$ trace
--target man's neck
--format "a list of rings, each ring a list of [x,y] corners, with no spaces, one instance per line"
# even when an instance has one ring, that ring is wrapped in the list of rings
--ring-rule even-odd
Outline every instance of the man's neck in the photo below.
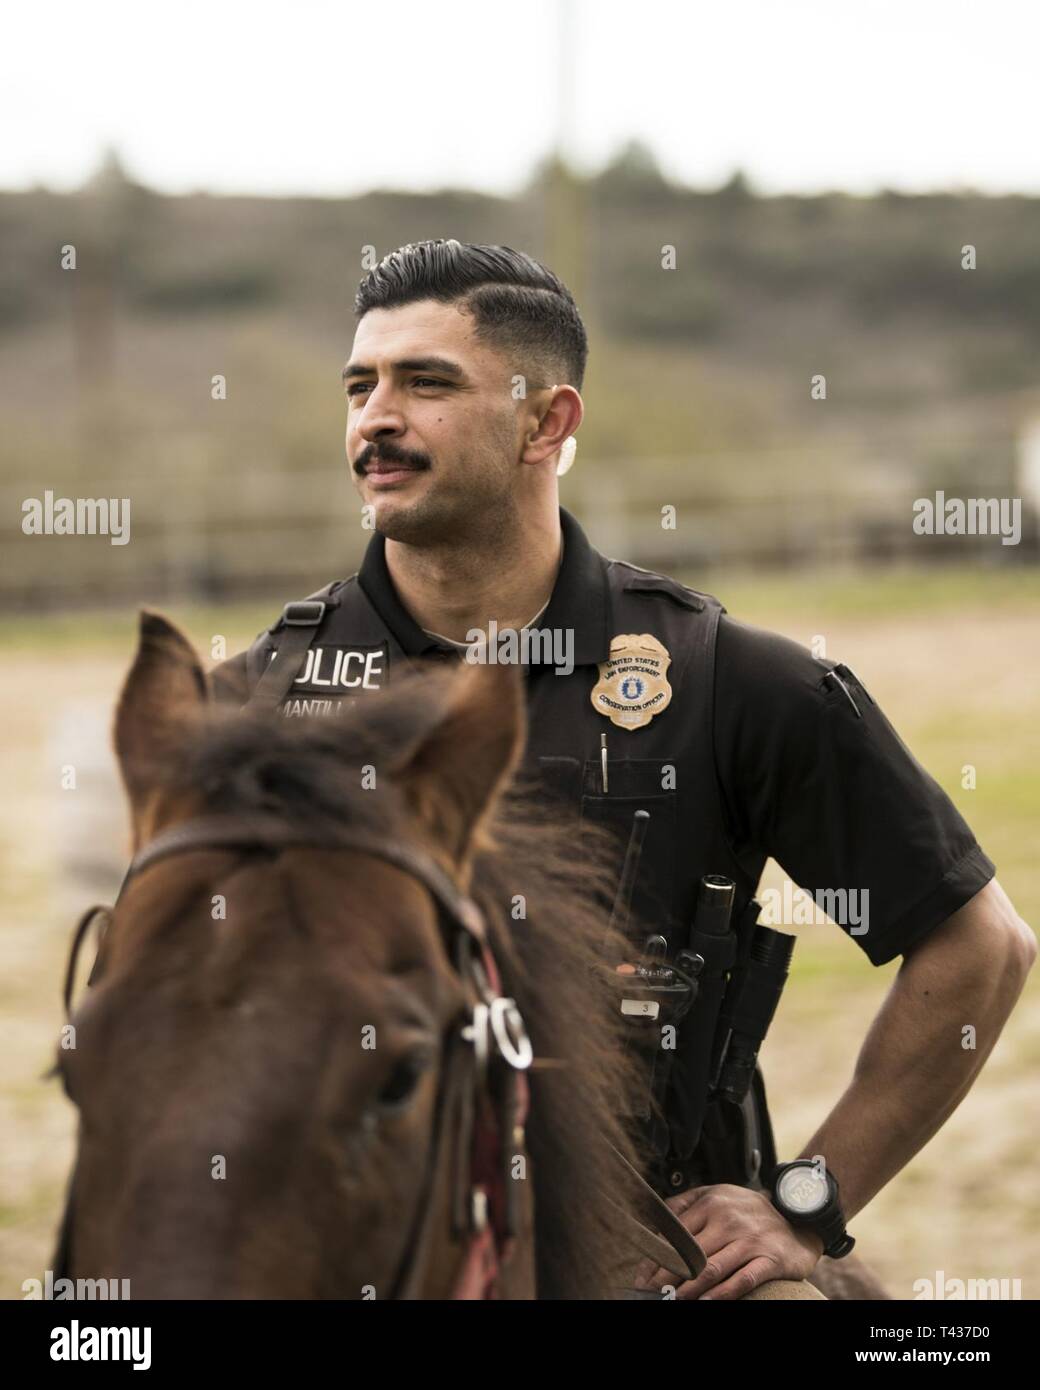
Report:
[[[463,643],[476,628],[486,633],[491,619],[501,628],[520,628],[545,606],[554,587],[562,551],[558,510],[554,503],[551,514],[526,519],[515,515],[509,535],[496,528],[493,534],[437,547],[418,548],[388,539],[385,548],[386,567],[401,602],[420,627]]]

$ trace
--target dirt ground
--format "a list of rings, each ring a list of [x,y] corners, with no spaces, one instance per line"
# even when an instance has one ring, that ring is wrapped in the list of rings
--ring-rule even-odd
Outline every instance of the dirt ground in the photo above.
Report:
[[[60,988],[72,925],[84,906],[113,895],[124,859],[120,810],[112,795],[115,764],[105,745],[113,704],[131,649],[109,639],[102,644],[13,643],[0,699],[0,739],[7,776],[0,818],[6,914],[0,946],[0,1135],[0,1298],[20,1298],[22,1280],[39,1275],[48,1263],[73,1147],[74,1114],[55,1081],[43,1081],[61,1022]],[[853,666],[917,755],[955,800],[998,867],[999,877],[1027,921],[1040,923],[1040,871],[1035,850],[1040,817],[1040,648],[1036,610],[992,614],[955,607],[950,612],[864,613],[829,625],[827,655]],[[913,1281],[943,1271],[951,1278],[1019,1278],[1024,1298],[1040,1297],[1040,1187],[1036,1175],[1040,1009],[1040,973],[1034,972],[1023,999],[974,1088],[942,1130],[852,1224],[861,1251],[897,1298],[913,1298]],[[837,929],[803,928],[788,989],[762,1057],[781,1155],[796,1154],[845,1088],[866,1030],[899,965],[876,968]],[[808,608],[801,620],[788,614],[782,629],[807,644],[820,629]],[[249,614],[228,647],[236,651],[258,628]],[[961,789],[962,765],[977,767],[978,788]],[[765,608],[736,615],[779,627]],[[77,789],[62,789],[62,769],[76,767]],[[203,647],[209,636],[201,625],[188,628]],[[775,865],[765,883],[781,882]]]

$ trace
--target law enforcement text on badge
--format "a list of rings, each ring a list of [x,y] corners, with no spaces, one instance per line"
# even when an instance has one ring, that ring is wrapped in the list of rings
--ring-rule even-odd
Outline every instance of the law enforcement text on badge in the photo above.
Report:
[[[467,649],[464,657],[469,664],[513,664],[554,666],[556,675],[570,675],[574,669],[574,629],[500,628],[493,618],[489,623],[487,634],[481,629],[470,629],[466,635]]]
[[[608,660],[599,664],[599,678],[590,695],[593,707],[621,729],[635,730],[645,726],[671,702],[672,690],[666,676],[671,660],[669,652],[659,640],[650,633],[620,634],[612,639]]]

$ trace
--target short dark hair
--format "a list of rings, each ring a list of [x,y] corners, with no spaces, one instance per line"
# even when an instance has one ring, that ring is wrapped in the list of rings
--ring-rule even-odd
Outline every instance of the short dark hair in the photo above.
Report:
[[[525,253],[503,246],[474,245],[450,239],[410,243],[390,253],[361,281],[355,299],[355,316],[359,321],[370,309],[394,307],[426,299],[455,304],[475,318],[477,337],[506,354],[512,353],[545,378],[540,384],[563,382],[581,390],[588,353],[587,334],[572,294],[549,269]]]

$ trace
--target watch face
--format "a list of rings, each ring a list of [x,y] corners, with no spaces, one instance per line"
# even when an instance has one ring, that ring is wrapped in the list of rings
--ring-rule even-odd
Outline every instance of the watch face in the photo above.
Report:
[[[778,1198],[787,1209],[802,1215],[811,1215],[825,1208],[828,1198],[828,1184],[825,1176],[814,1165],[790,1168],[781,1175],[777,1189]]]

